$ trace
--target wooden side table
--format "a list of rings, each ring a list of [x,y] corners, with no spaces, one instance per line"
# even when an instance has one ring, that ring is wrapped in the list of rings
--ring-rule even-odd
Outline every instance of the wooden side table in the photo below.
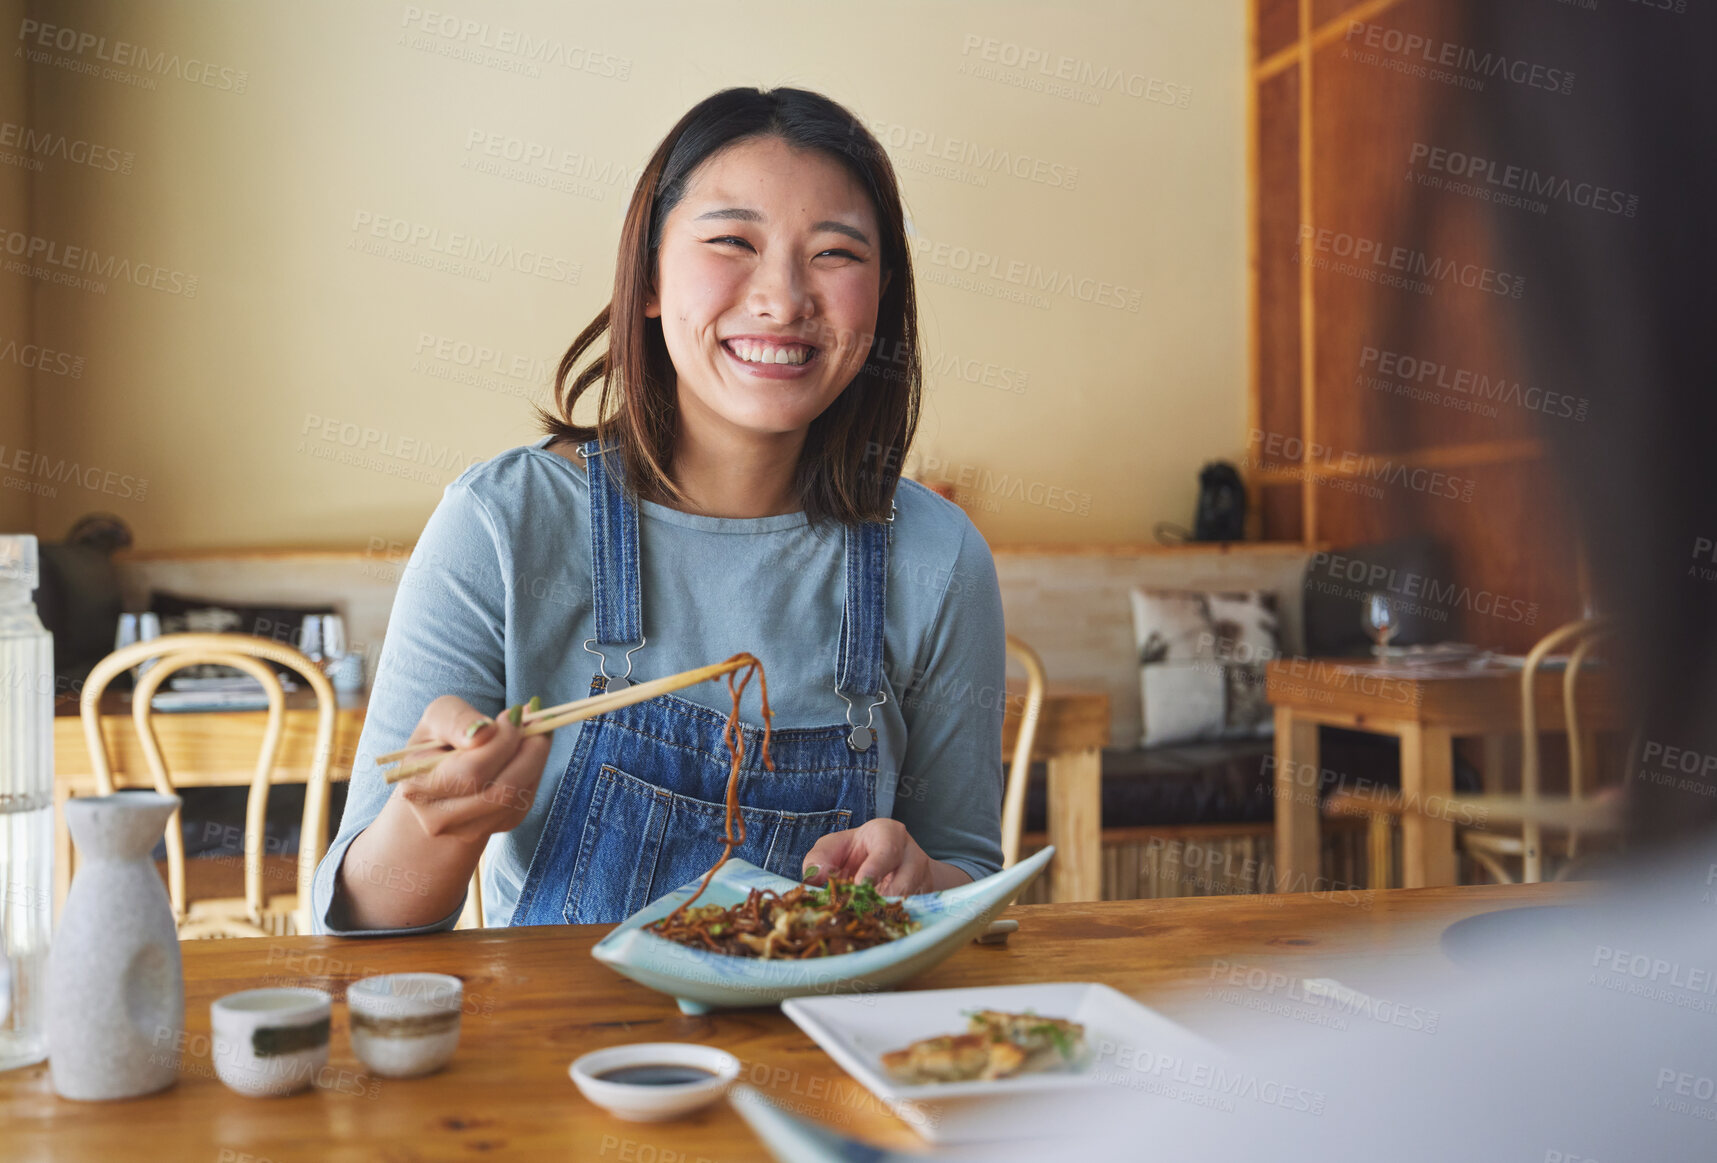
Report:
[[[1047,832],[1057,852],[1049,867],[1052,902],[1100,900],[1101,894],[1101,749],[1110,742],[1109,697],[1105,692],[1062,687],[1050,682],[1046,688],[1031,759],[1047,763]],[[1009,682],[1003,731],[1003,755],[1010,758],[1024,710],[1025,684]]]
[[[1275,709],[1275,852],[1278,892],[1307,891],[1318,887],[1320,843],[1318,727],[1331,726],[1397,736],[1401,745],[1401,797],[1423,806],[1431,812],[1407,812],[1402,816],[1403,888],[1457,884],[1454,820],[1435,814],[1436,802],[1453,794],[1453,739],[1461,737],[1484,737],[1487,757],[1501,754],[1500,739],[1519,732],[1521,720],[1520,671],[1508,666],[1447,663],[1416,666],[1358,660],[1314,659],[1272,660],[1267,669],[1267,698]],[[1578,707],[1584,729],[1613,729],[1626,725],[1619,700],[1607,673],[1598,670],[1581,677]],[[1564,730],[1562,670],[1539,672],[1535,687],[1538,721],[1542,731]]]

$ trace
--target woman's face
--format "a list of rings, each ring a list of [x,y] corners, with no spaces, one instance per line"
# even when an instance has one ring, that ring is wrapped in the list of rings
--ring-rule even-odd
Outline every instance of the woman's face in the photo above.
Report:
[[[871,199],[841,164],[817,152],[798,150],[775,136],[739,141],[713,154],[692,174],[685,195],[666,218],[658,254],[657,292],[648,299],[646,314],[659,318],[678,381],[677,400],[682,424],[711,425],[763,435],[802,432],[853,381],[868,353],[885,278],[880,268],[880,236]]]

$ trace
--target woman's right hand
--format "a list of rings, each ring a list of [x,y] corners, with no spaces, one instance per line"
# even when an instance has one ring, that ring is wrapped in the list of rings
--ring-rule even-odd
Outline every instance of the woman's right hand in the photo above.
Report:
[[[526,736],[505,711],[496,719],[489,718],[459,698],[449,695],[436,698],[425,710],[407,744],[450,744],[454,750],[444,753],[435,769],[406,778],[396,785],[394,795],[403,801],[428,837],[476,841],[513,828],[522,821],[534,799],[550,747],[549,735]]]

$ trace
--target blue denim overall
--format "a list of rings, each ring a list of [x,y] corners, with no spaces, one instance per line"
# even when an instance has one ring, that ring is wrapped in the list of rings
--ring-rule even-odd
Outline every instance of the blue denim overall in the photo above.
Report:
[[[584,720],[572,755],[557,787],[512,916],[512,925],[618,922],[652,901],[701,877],[721,857],[731,753],[723,737],[727,716],[671,693]],[[797,880],[810,847],[826,833],[858,826],[874,816],[878,751],[870,717],[882,700],[884,605],[889,533],[886,521],[845,527],[845,596],[833,685],[848,704],[848,723],[773,730],[770,746],[773,772],[762,766],[762,728],[741,722],[745,752],[738,788],[746,839],[733,856]],[[638,510],[621,485],[617,454],[607,458],[593,441],[583,446],[590,492],[596,638],[600,647],[626,646],[628,680],[631,653],[643,645]],[[592,695],[609,689],[605,654],[591,649],[604,663],[591,685]],[[866,715],[863,725],[853,725],[855,709]]]

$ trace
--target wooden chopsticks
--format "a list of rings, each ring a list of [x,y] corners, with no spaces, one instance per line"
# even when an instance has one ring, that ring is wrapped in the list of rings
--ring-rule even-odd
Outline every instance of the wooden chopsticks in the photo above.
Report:
[[[739,653],[721,663],[702,667],[552,707],[525,713],[521,717],[524,735],[546,734],[566,725],[730,673],[755,664],[757,660],[748,653]],[[423,757],[400,763],[385,775],[385,782],[391,784],[432,769],[454,748],[447,744],[425,743],[405,748],[376,757],[376,763],[381,766],[416,754]]]

